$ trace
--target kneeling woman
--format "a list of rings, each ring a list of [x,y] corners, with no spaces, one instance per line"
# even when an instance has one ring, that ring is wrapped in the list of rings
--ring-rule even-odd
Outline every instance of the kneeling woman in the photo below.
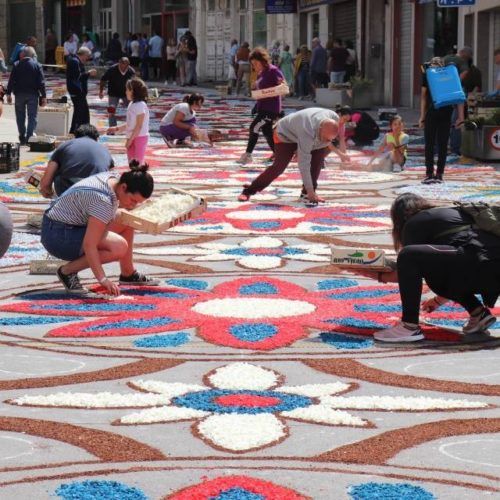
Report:
[[[196,123],[196,111],[200,110],[204,102],[204,98],[202,94],[195,93],[190,95],[186,95],[182,103],[177,104],[171,108],[168,112],[162,119],[160,123],[160,131],[166,142],[169,147],[175,147],[178,142],[185,142],[191,138],[196,137],[197,132]]]
[[[76,183],[55,200],[45,213],[43,219],[41,240],[43,245],[51,255],[70,262],[57,269],[57,276],[69,293],[83,294],[88,291],[81,285],[77,273],[90,267],[97,281],[111,294],[116,295],[120,294],[118,285],[105,275],[103,264],[118,261],[120,265],[121,274],[119,280],[120,284],[140,286],[158,285],[158,281],[152,279],[136,271],[132,260],[134,229],[114,221],[118,206],[130,210],[150,197],[153,191],[154,183],[152,176],[147,172],[148,165],[139,166],[136,162],[132,162],[129,171],[122,174],[107,172],[94,175]]]
[[[435,207],[421,197],[410,193],[405,193],[397,197],[391,208],[391,216],[393,224],[393,238],[396,251],[400,250],[397,259],[397,270],[390,273],[378,273],[378,280],[384,282],[398,282],[402,305],[402,321],[395,326],[375,333],[375,339],[387,342],[411,342],[424,338],[419,326],[419,312],[424,279],[429,288],[439,296],[456,302],[466,309],[470,316],[468,323],[463,327],[463,333],[468,334],[483,332],[497,321],[488,308],[494,306],[500,292],[500,238],[492,233],[475,228],[471,217],[457,207]],[[482,303],[475,295],[480,294],[483,299]],[[368,272],[359,273],[367,275],[374,273]]]

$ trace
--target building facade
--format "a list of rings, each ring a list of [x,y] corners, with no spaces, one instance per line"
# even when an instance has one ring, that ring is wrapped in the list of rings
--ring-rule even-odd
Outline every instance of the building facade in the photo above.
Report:
[[[443,56],[464,45],[470,45],[474,51],[474,60],[482,72],[485,90],[492,86],[494,77],[493,52],[500,44],[500,0],[478,0],[473,7],[439,8],[435,0],[285,0],[278,2],[271,0],[0,0],[0,47],[8,54],[17,41],[24,41],[28,35],[35,34],[39,40],[37,49],[43,59],[43,41],[46,28],[53,28],[61,44],[69,28],[79,33],[89,29],[99,35],[102,46],[106,46],[113,33],[118,32],[123,39],[128,32],[158,33],[165,39],[178,38],[189,28],[195,36],[199,46],[198,73],[201,80],[224,81],[227,74],[227,55],[231,40],[248,41],[251,47],[260,45],[271,49],[276,40],[290,45],[292,54],[302,43],[310,46],[313,37],[319,37],[324,45],[336,38],[353,41],[356,50],[359,75],[373,81],[374,103],[418,107],[421,84],[421,64],[435,55]]]

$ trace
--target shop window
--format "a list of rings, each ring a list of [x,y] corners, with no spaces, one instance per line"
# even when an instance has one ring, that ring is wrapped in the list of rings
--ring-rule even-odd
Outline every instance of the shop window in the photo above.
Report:
[[[423,13],[423,60],[427,61],[434,56],[444,56],[451,53],[456,52],[458,15],[456,8],[438,8],[433,4],[422,5]]]
[[[248,9],[247,8],[247,0],[240,0],[239,3],[239,9],[240,11]]]
[[[254,0],[253,17],[253,46],[260,46],[267,47],[267,17],[265,11],[265,0]]]

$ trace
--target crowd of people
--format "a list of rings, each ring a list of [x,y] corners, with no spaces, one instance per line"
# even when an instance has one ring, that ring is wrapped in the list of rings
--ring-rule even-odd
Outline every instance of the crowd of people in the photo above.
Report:
[[[329,83],[347,83],[356,74],[357,66],[357,58],[352,40],[329,39],[324,48],[318,37],[312,39],[311,48],[304,44],[298,47],[294,55],[290,51],[290,45],[276,40],[269,52],[271,63],[280,69],[284,80],[290,89],[290,94],[301,99],[314,99],[316,88],[327,87]],[[249,58],[251,50],[248,42],[244,41],[239,45],[237,39],[232,39],[228,53],[227,51],[228,75],[228,87],[239,95],[244,84],[246,93],[250,96],[250,91],[258,73],[252,69]]]
[[[71,130],[75,138],[62,144],[52,155],[39,187],[42,196],[53,199],[43,218],[42,243],[49,253],[68,262],[58,269],[57,276],[69,293],[86,293],[77,275],[89,267],[98,281],[112,296],[119,294],[118,283],[106,277],[103,264],[116,261],[120,266],[119,284],[151,287],[159,282],[137,271],[132,259],[134,230],[117,222],[115,217],[118,206],[131,209],[153,195],[154,183],[145,160],[149,136],[148,87],[133,68],[141,61],[140,41],[132,34],[122,47],[118,36],[112,38],[107,50],[117,58],[100,79],[99,97],[108,96],[109,134],[126,133],[125,145],[130,170],[118,176],[114,171],[113,161],[106,148],[97,142],[100,133],[91,124],[87,100],[88,80],[96,71],[85,66],[93,59],[92,38],[86,34],[67,55],[66,83],[74,108]],[[401,323],[375,334],[376,339],[387,342],[413,342],[423,338],[419,323],[423,280],[437,296],[422,305],[428,312],[451,299],[469,311],[470,319],[463,329],[465,335],[483,332],[497,320],[490,312],[500,293],[500,236],[476,225],[471,216],[459,207],[437,207],[415,194],[405,193],[396,198],[391,209],[393,243],[398,256],[391,269],[385,272],[357,271],[363,275],[385,283],[398,282],[402,304]],[[284,116],[282,94],[257,100],[246,149],[238,163],[252,162],[252,153],[262,132],[272,154],[268,167],[250,183],[244,185],[238,200],[244,202],[270,185],[296,157],[302,181],[300,200],[310,206],[326,201],[318,194],[318,181],[327,155],[332,151],[343,163],[352,161],[346,145],[348,140],[359,146],[372,143],[379,135],[378,126],[368,113],[341,106],[334,110],[311,107]],[[349,67],[349,59],[340,40],[334,40],[329,51],[315,38],[312,52],[303,45],[293,59],[288,46],[276,42],[270,51],[260,47],[250,50],[248,43],[231,42],[229,74],[239,92],[244,81],[249,89],[263,90],[279,86],[294,75],[301,96],[306,85],[313,89],[331,82],[342,83],[356,70]],[[20,142],[25,143],[36,130],[36,109],[47,102],[43,71],[36,59],[35,40],[31,39],[20,50],[12,70],[6,92],[9,103],[14,93]],[[442,182],[450,130],[459,128],[465,117],[464,105],[435,108],[425,73],[423,73],[420,125],[424,128],[426,176],[424,182]],[[167,76],[173,82],[182,74],[185,82],[196,83],[196,41],[189,41],[190,32],[186,32],[178,45],[171,39],[165,47],[157,33],[148,40],[148,62],[155,78],[162,78],[164,49],[167,57]],[[196,113],[204,106],[204,95],[192,92],[168,111],[160,122],[159,131],[169,147],[187,144],[201,135]],[[402,117],[397,115],[390,119],[390,129],[375,152],[386,154],[395,173],[404,169],[409,141]],[[481,88],[480,75],[472,64],[471,53],[466,46],[455,57],[431,59],[429,67],[440,67],[447,63],[456,65],[465,90]],[[127,107],[126,121],[119,125],[116,118],[116,107],[121,104]],[[181,66],[177,65],[179,50],[187,57]],[[435,149],[438,154],[436,171],[434,167]],[[67,42],[75,43],[73,32]]]

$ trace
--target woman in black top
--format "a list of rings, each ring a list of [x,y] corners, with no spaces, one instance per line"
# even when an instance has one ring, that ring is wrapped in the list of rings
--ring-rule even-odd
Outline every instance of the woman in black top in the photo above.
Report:
[[[500,238],[491,233],[472,228],[473,219],[457,207],[435,207],[422,197],[409,193],[405,193],[397,197],[391,208],[393,227],[392,235],[396,251],[399,251],[397,261],[397,271],[376,274],[380,282],[398,282],[402,304],[402,321],[397,326],[374,333],[375,339],[387,342],[410,342],[422,339],[423,335],[419,327],[419,313],[423,280],[437,295],[457,302],[469,312],[470,319],[463,329],[464,333],[476,333],[484,331],[497,320],[485,306],[493,307],[500,292]],[[363,275],[375,277],[375,272],[362,272]],[[484,305],[479,300],[475,294],[482,294]]]

